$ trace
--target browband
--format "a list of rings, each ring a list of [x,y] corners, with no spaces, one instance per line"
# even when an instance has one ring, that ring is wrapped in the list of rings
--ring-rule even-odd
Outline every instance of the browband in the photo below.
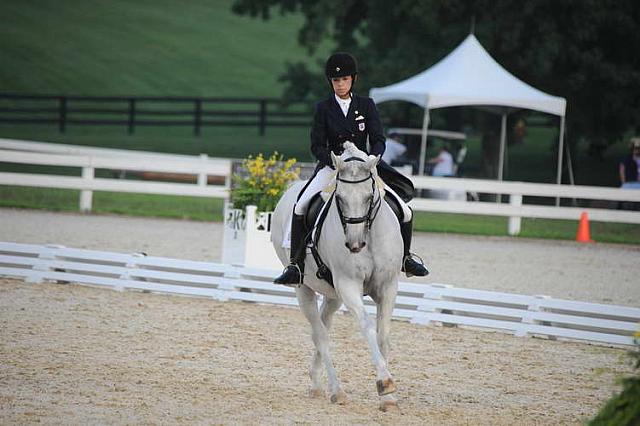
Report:
[[[367,162],[363,159],[358,157],[353,156],[351,157],[346,158],[348,159],[342,160],[345,162],[354,161]]]

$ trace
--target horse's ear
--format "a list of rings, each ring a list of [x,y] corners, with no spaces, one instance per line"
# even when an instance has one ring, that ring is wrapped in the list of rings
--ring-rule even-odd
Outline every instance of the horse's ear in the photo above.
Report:
[[[367,162],[366,160],[366,165],[369,170],[373,170],[377,165],[379,162],[381,157],[380,155],[376,156],[372,155],[369,155],[368,158]]]
[[[333,153],[333,151],[331,151],[330,154],[331,154],[332,162],[336,170],[340,169],[342,166],[342,162],[341,158]]]

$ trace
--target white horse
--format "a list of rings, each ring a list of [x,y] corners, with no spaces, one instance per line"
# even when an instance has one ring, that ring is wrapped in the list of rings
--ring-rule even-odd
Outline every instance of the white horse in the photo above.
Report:
[[[397,402],[392,393],[397,390],[387,365],[391,316],[395,303],[399,275],[401,268],[403,248],[398,219],[384,199],[383,184],[375,172],[379,157],[368,156],[347,141],[343,154],[339,158],[332,153],[332,160],[336,170],[336,179],[329,190],[333,189],[333,197],[318,242],[318,251],[323,261],[331,270],[335,288],[316,277],[317,266],[311,254],[306,256],[304,284],[295,289],[300,308],[312,326],[312,338],[316,349],[310,368],[311,385],[310,394],[313,398],[325,395],[322,389],[322,364],[327,371],[329,392],[332,403],[346,404],[347,397],[341,386],[330,355],[328,334],[333,315],[344,303],[357,322],[361,331],[369,346],[377,378],[377,389],[380,396],[380,409],[384,411],[397,408]],[[289,264],[289,250],[283,248],[283,240],[289,228],[291,214],[296,198],[304,183],[300,182],[291,187],[282,197],[274,212],[272,226],[272,240],[279,258],[284,265]],[[371,296],[377,306],[377,326],[366,312],[363,300],[365,293]],[[322,306],[318,311],[317,294],[324,295]]]

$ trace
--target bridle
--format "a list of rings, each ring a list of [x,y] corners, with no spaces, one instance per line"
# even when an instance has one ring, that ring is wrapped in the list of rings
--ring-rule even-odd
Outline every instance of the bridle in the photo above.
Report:
[[[339,173],[336,178],[336,188],[331,196],[333,198],[337,189],[337,181],[349,184],[359,184],[371,179],[371,186],[372,196],[369,203],[369,207],[367,212],[365,215],[358,217],[350,217],[344,215],[338,198],[336,196],[336,207],[345,234],[347,225],[365,223],[365,231],[369,230],[381,207],[382,198],[379,193],[377,198],[375,195],[375,181],[373,173],[369,172],[369,176],[358,180],[349,180],[341,178]],[[365,162],[366,161],[358,157],[350,157],[344,160],[344,162],[355,161]]]

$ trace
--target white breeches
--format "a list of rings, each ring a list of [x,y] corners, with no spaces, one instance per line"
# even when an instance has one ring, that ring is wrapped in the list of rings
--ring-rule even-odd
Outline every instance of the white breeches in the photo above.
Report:
[[[309,203],[314,195],[328,186],[335,174],[335,171],[326,165],[319,171],[308,185],[300,196],[294,208],[294,214],[301,215],[305,214]],[[412,211],[409,207],[389,186],[385,185],[385,190],[392,194],[402,208],[405,223],[412,219]]]

